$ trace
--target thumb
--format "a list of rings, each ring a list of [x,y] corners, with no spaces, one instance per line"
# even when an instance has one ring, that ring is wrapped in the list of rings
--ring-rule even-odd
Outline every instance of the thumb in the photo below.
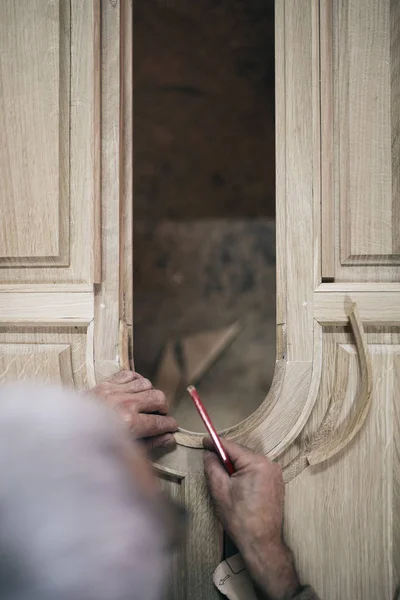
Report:
[[[253,452],[242,446],[234,442],[230,441],[226,439],[220,439],[223,447],[231,460],[236,471],[242,469],[252,462],[253,456],[254,456]],[[213,442],[210,437],[204,437],[203,442],[204,448],[211,451],[215,454],[215,447]]]
[[[226,471],[219,458],[216,453],[206,450],[204,453],[204,470],[207,483],[211,494],[214,499],[216,499],[221,495],[225,495],[230,485],[230,476]]]

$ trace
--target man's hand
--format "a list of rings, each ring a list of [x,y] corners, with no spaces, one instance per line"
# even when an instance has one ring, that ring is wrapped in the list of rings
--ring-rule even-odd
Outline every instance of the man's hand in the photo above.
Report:
[[[143,441],[149,449],[159,447],[173,446],[175,442],[172,433],[179,429],[175,419],[167,415],[168,407],[164,393],[153,388],[152,383],[137,373],[129,371],[121,371],[108,380],[94,387],[91,392],[104,399],[109,406],[116,409],[121,415],[124,421],[137,438]]]
[[[208,437],[203,442],[206,449],[204,456],[205,474],[217,514],[225,530],[235,543],[242,555],[252,576],[262,592],[271,600],[280,600],[293,598],[299,591],[300,585],[293,563],[291,552],[285,544],[282,535],[284,491],[284,483],[280,466],[261,455],[256,454],[232,442],[224,440],[223,444],[235,468],[235,473],[229,477],[215,452],[212,441]]]

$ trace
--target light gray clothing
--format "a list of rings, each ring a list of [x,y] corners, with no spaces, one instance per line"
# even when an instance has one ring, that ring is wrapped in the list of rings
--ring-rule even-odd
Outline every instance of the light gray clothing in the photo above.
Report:
[[[96,400],[57,388],[29,384],[1,387],[0,392],[0,598],[4,600],[160,600],[166,573],[161,528],[148,508],[140,490],[135,485],[128,472],[127,462],[122,459],[127,433],[122,429],[111,411]]]

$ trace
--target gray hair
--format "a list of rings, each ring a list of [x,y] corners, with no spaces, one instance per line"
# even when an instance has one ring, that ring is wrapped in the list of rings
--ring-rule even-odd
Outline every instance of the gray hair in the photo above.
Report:
[[[88,396],[81,396],[55,387],[18,385],[2,387],[0,391],[0,597],[4,600],[159,600],[165,573],[165,563],[159,526],[150,513],[140,489],[129,475],[128,468],[122,457],[127,438],[113,414],[104,406]]]

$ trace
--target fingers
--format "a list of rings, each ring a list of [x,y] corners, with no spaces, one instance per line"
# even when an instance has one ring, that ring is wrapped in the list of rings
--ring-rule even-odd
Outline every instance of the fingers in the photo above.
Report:
[[[123,370],[113,375],[109,380],[111,382],[122,384],[127,383],[136,379],[142,378],[142,376],[136,372],[132,371]]]
[[[173,433],[177,431],[178,427],[177,423],[173,417],[153,414],[146,414],[142,413],[137,415],[135,419],[132,419],[132,428],[137,438],[145,438],[157,436],[169,433]]]
[[[113,393],[135,393],[149,390],[153,389],[152,383],[148,379],[141,377],[139,377],[132,380],[127,381],[123,380],[117,383],[110,381],[109,384]]]
[[[147,450],[151,450],[157,448],[171,448],[171,449],[175,447],[176,443],[174,436],[170,432],[165,434],[156,436],[155,437],[145,438],[142,440]]]
[[[164,393],[159,390],[152,390],[136,394],[135,399],[137,403],[137,408],[138,412],[143,413],[152,413],[157,412],[163,415],[168,414],[168,406],[166,398]]]
[[[168,412],[168,405],[164,393],[159,390],[152,389],[142,392],[138,392],[134,394],[128,393],[121,393],[115,396],[114,403],[112,395],[109,400],[109,404],[118,410],[124,410],[128,409],[137,413],[158,413],[165,416]]]

